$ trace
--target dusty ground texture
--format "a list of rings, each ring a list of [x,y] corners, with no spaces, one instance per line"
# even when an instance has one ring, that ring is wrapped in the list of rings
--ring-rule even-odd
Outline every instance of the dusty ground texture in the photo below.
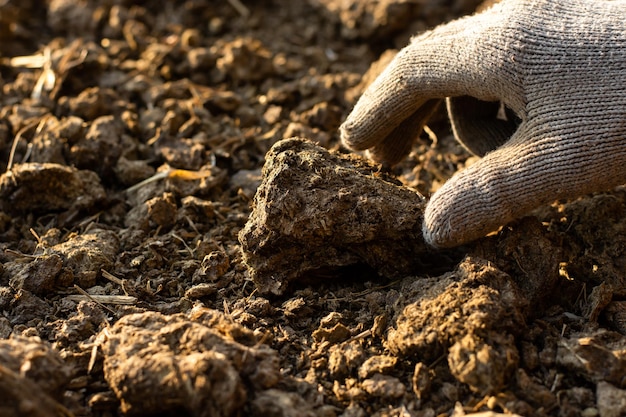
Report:
[[[451,175],[474,160],[452,138],[443,113],[436,113],[409,157],[390,173],[340,151],[336,130],[373,74],[412,34],[474,10],[478,0],[373,1],[199,1],[48,0],[44,2],[7,0],[0,5],[0,416],[421,416],[499,415],[608,417],[626,415],[626,189],[569,202],[556,202],[482,240],[447,253],[434,253],[423,245],[418,229],[424,199]]]

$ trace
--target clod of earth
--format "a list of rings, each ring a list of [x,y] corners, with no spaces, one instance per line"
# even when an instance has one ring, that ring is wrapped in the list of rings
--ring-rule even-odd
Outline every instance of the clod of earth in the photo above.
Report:
[[[389,331],[387,343],[389,349],[396,355],[417,358],[422,361],[433,361],[446,354],[452,375],[474,390],[486,394],[498,392],[506,385],[517,365],[519,356],[513,336],[525,327],[523,310],[525,306],[524,298],[514,282],[509,276],[481,259],[468,257],[452,272],[433,279],[420,279],[408,284],[402,291],[411,302],[405,306],[396,323],[396,328]]]
[[[47,247],[39,247],[34,258],[18,259],[5,263],[4,267],[9,277],[9,284],[15,291],[26,290],[38,295],[44,295],[54,291],[54,287],[65,287],[76,284],[84,288],[93,287],[102,269],[108,269],[112,266],[119,247],[119,240],[115,232],[99,229],[93,229],[88,233],[80,235],[72,234],[63,242]]]
[[[0,415],[30,415],[36,417],[56,417],[71,414],[55,399],[61,396],[69,381],[69,370],[57,352],[43,342],[37,337],[31,338],[19,337],[14,339],[0,340],[0,393],[2,393],[0,404]]]
[[[21,214],[25,212],[44,212],[72,210],[86,210],[91,208],[98,202],[105,199],[106,195],[97,174],[89,170],[79,170],[71,167],[50,163],[25,163],[17,166],[0,176],[0,209],[8,213]]]
[[[113,327],[103,332],[104,376],[121,403],[122,411],[128,415],[187,412],[195,416],[236,416],[247,399],[246,385],[260,391],[271,388],[280,380],[278,356],[276,352],[259,342],[250,331],[225,319],[221,313],[207,309],[195,309],[187,316],[181,314],[168,316],[152,312],[128,315],[119,320]]]
[[[245,227],[239,236],[243,251],[243,258],[260,293],[282,294],[290,282],[305,276],[311,276],[334,268],[364,263],[386,277],[402,277],[425,266],[427,257],[436,257],[423,240],[421,228],[424,199],[417,193],[380,174],[377,167],[359,157],[333,153],[305,139],[292,138],[277,142],[268,153],[263,170],[263,180],[255,196],[253,210]]]

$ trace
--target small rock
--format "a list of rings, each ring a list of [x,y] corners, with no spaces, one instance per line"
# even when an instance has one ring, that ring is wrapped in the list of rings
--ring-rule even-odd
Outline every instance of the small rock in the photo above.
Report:
[[[305,316],[311,312],[311,309],[307,305],[305,300],[301,297],[296,297],[286,301],[282,304],[283,312],[287,318],[292,318],[301,317]]]
[[[434,372],[428,368],[428,366],[421,362],[420,362],[415,365],[415,367],[412,379],[412,383],[413,391],[416,395],[418,399],[426,399],[430,392],[432,381],[435,376]]]
[[[600,417],[617,417],[626,415],[626,390],[620,389],[607,382],[601,381],[596,386],[597,406]]]
[[[369,358],[362,364],[358,372],[361,379],[365,379],[377,373],[382,374],[387,374],[393,370],[397,362],[397,357],[385,355],[377,355]]]
[[[372,378],[364,380],[362,383],[362,388],[370,395],[374,397],[379,397],[387,399],[400,398],[406,393],[406,386],[397,378],[385,375],[375,374]]]
[[[336,380],[345,378],[363,362],[365,358],[365,353],[363,348],[360,343],[356,342],[347,343],[336,345],[330,347],[330,353],[328,361],[328,367],[331,377]]]
[[[230,260],[227,254],[221,250],[213,251],[204,257],[200,266],[194,273],[192,279],[193,283],[214,282],[224,275],[230,267]]]
[[[56,279],[60,272],[63,264],[61,257],[55,254],[50,255],[45,255],[36,257],[22,268],[23,269],[11,277],[9,284],[14,290],[18,291],[24,289],[38,295],[43,295],[51,292],[54,288],[56,283]]]
[[[327,328],[331,328],[337,324],[339,324],[343,318],[342,314],[338,312],[331,312],[328,314],[320,320],[320,327]]]
[[[202,283],[195,285],[185,291],[185,297],[192,299],[197,299],[215,294],[217,291],[216,285],[209,283]]]
[[[468,385],[471,389],[484,395],[498,393],[504,389],[518,363],[518,354],[512,337],[504,335],[500,337],[495,334],[491,335],[488,342],[472,334],[467,334],[450,348],[448,358],[450,370],[456,379]]]
[[[85,234],[71,234],[66,241],[58,244],[48,249],[49,253],[56,254],[63,259],[63,265],[64,269],[71,271],[74,278],[74,282],[84,288],[88,288],[95,285],[97,277],[102,269],[107,270],[111,268],[119,249],[119,239],[115,232],[107,230],[97,229],[93,229]]]
[[[145,202],[150,219],[159,226],[166,227],[171,227],[176,222],[177,214],[177,205],[173,193],[163,193],[163,195],[153,198]]]
[[[351,332],[344,324],[338,323],[330,328],[320,327],[312,333],[312,339],[319,343],[325,341],[334,344],[347,340],[351,336]]]

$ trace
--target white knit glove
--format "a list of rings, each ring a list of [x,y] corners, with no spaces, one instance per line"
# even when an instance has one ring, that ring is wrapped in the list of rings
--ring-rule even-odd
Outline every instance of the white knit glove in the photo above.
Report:
[[[381,162],[395,163],[406,155],[438,99],[449,97],[448,106],[456,137],[471,151],[484,157],[472,166],[456,174],[433,195],[424,214],[423,232],[427,242],[437,247],[450,247],[474,240],[539,206],[558,199],[572,198],[626,183],[626,0],[505,0],[482,13],[451,22],[414,38],[365,92],[341,128],[342,141],[354,150],[370,149],[371,156]],[[518,117],[508,121],[497,118],[499,100]]]

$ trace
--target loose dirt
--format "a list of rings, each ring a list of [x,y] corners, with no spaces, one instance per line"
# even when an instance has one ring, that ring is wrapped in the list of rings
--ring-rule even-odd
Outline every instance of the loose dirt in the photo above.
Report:
[[[390,172],[340,148],[337,129],[369,81],[412,35],[476,9],[478,0],[256,1],[8,1],[0,2],[0,412],[0,416],[416,416],[626,416],[626,189],[547,206],[487,237],[462,248],[437,253],[423,244],[419,228],[423,203],[451,174],[476,160],[453,140],[444,112],[436,112],[410,155]]]

